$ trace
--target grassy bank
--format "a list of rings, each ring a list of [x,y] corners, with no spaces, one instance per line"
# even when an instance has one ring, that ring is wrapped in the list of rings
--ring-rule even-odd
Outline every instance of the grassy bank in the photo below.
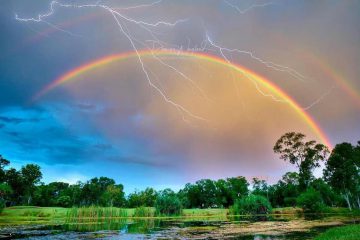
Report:
[[[354,224],[356,225],[351,225],[339,227],[337,227],[330,229],[316,237],[315,240],[359,240],[360,238],[360,224]]]

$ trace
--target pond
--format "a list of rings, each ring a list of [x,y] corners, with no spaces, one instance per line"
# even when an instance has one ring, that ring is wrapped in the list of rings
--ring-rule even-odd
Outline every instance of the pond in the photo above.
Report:
[[[68,240],[75,239],[186,239],[229,239],[252,240],[286,240],[290,239],[295,240],[311,239],[328,228],[340,225],[347,224],[359,223],[360,217],[348,216],[330,215],[314,218],[314,216],[301,217],[292,215],[276,215],[269,217],[246,218],[242,217],[229,217],[223,216],[219,217],[187,218],[106,218],[95,222],[91,219],[81,219],[75,223],[49,224],[33,224],[2,227],[0,230],[0,239],[64,239]]]

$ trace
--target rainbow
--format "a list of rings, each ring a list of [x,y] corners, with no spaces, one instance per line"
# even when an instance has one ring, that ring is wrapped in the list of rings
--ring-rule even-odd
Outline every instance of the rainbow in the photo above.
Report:
[[[317,69],[319,69],[329,77],[329,78],[334,80],[338,86],[340,86],[343,91],[347,93],[347,97],[348,95],[360,108],[360,95],[356,89],[356,87],[351,85],[351,84],[342,74],[335,70],[331,65],[321,58],[317,57],[314,53],[309,52],[305,54],[304,54],[307,59],[311,61],[317,65]]]
[[[71,70],[62,75],[45,87],[33,97],[33,100],[38,99],[49,91],[65,83],[75,79],[80,75],[92,70],[103,67],[110,63],[140,56],[143,57],[155,55],[158,56],[178,56],[198,59],[199,60],[204,60],[225,66],[233,70],[246,75],[250,77],[258,83],[272,91],[282,98],[297,112],[324,144],[331,149],[332,145],[326,135],[320,127],[310,115],[306,111],[302,109],[300,105],[279,87],[267,79],[240,65],[233,63],[231,63],[217,56],[212,55],[199,52],[180,51],[176,51],[164,49],[159,50],[144,50],[136,52],[134,51],[117,54],[108,55],[87,63]]]

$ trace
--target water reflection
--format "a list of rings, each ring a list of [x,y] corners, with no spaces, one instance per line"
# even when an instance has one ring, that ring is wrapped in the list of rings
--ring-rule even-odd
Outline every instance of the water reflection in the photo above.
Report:
[[[232,239],[247,240],[282,240],[289,239],[296,240],[311,239],[319,233],[331,226],[327,226],[315,228],[309,225],[305,230],[299,231],[301,224],[313,222],[308,220],[304,216],[284,215],[273,215],[271,216],[258,216],[254,217],[234,216],[228,216],[197,218],[126,218],[82,218],[74,219],[63,224],[51,225],[44,225],[40,227],[30,227],[4,230],[0,229],[0,236],[10,234],[20,239],[49,239],[50,236],[56,236],[56,239],[66,239],[66,240],[83,238],[104,239],[156,239],[160,238],[171,239],[185,239],[194,238],[201,239],[231,237]],[[319,216],[315,215],[310,218],[319,217],[324,218],[320,221],[316,220],[314,222],[329,222],[349,221],[350,219],[343,216]]]

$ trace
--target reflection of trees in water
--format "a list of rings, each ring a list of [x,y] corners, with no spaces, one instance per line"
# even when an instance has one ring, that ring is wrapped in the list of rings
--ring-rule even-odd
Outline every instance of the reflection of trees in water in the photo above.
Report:
[[[63,226],[63,229],[67,231],[90,232],[109,230],[113,230],[120,231],[126,233],[150,233],[154,229],[160,227],[160,220],[156,219],[105,219],[102,221],[98,221],[94,222],[94,221],[90,219],[87,221],[83,221],[75,223],[68,223]]]
[[[94,221],[91,219],[86,220],[88,221],[84,220],[80,222],[68,223],[63,226],[64,230],[69,231],[89,232],[105,230],[125,230],[128,223],[126,219],[105,219],[102,221]]]
[[[130,233],[148,233],[152,232],[155,228],[159,228],[160,226],[160,220],[158,219],[139,219],[137,220],[136,220],[132,223],[127,225],[127,232]]]

